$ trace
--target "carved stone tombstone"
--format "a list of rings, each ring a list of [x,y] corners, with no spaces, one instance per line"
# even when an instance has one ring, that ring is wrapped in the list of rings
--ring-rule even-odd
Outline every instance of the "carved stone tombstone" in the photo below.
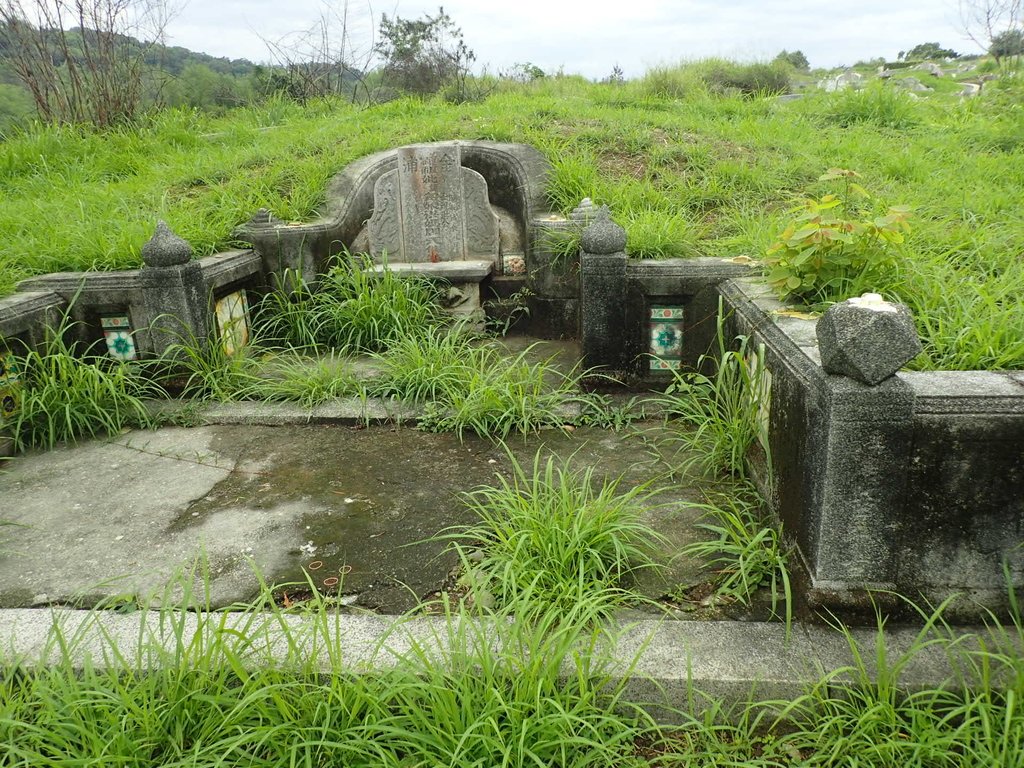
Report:
[[[397,149],[398,168],[382,175],[374,186],[374,209],[368,224],[370,251],[375,259],[409,263],[457,261],[483,259],[497,263],[499,251],[499,221],[488,200],[486,180],[478,172],[461,166],[459,145],[413,146]]]

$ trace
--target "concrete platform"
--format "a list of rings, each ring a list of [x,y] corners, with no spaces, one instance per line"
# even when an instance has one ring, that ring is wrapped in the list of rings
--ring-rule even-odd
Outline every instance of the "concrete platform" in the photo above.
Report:
[[[510,474],[513,460],[530,467],[537,452],[572,459],[575,467],[596,466],[598,477],[623,477],[623,489],[646,482],[663,470],[643,434],[595,429],[551,430],[510,442],[507,449],[483,439],[428,433],[387,422],[397,416],[392,404],[365,404],[340,402],[309,412],[297,407],[264,403],[212,406],[190,415],[200,426],[131,431],[109,439],[20,456],[0,466],[0,517],[18,524],[0,529],[0,609],[50,605],[85,607],[113,598],[125,604],[150,607],[176,604],[179,594],[165,589],[179,571],[203,560],[212,607],[249,602],[261,587],[254,571],[293,596],[308,590],[307,578],[360,609],[401,615],[443,585],[458,559],[438,534],[477,521],[460,496]],[[696,535],[698,491],[672,484],[646,513],[648,522],[665,536],[662,571],[645,572],[635,587],[653,599],[697,578],[703,564],[674,554]]]

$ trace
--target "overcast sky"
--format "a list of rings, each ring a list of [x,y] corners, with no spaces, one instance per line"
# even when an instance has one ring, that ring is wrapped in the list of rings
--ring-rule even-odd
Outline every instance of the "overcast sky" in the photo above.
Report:
[[[896,53],[923,42],[936,42],[964,53],[980,52],[961,32],[955,0],[768,0],[621,0],[617,2],[584,0],[447,0],[442,6],[463,31],[466,44],[477,53],[478,64],[486,64],[492,72],[526,61],[548,72],[563,70],[593,78],[606,77],[617,63],[629,78],[641,75],[649,66],[714,55],[741,60],[771,59],[782,49],[803,50],[814,67],[832,67],[881,56],[894,60]],[[264,61],[270,59],[263,39],[277,40],[289,32],[310,29],[326,8],[343,9],[345,0],[177,0],[185,5],[168,26],[168,43],[219,56]],[[350,34],[354,48],[368,51],[380,12],[412,19],[437,12],[438,3],[401,0],[382,4],[351,0],[348,4]]]

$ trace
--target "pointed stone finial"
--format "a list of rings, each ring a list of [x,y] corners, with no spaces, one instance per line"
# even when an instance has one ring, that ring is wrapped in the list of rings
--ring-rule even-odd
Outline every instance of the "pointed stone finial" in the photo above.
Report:
[[[612,254],[624,251],[626,244],[626,233],[624,229],[612,221],[608,207],[604,205],[596,210],[590,224],[583,230],[581,238],[581,246],[584,253],[597,254]]]
[[[141,253],[144,264],[149,267],[169,267],[187,263],[192,259],[193,251],[189,243],[174,233],[163,220],[160,220],[151,239],[142,246]]]
[[[579,222],[584,225],[590,222],[595,212],[596,207],[590,197],[585,197],[580,203],[569,215],[569,219],[575,222]]]

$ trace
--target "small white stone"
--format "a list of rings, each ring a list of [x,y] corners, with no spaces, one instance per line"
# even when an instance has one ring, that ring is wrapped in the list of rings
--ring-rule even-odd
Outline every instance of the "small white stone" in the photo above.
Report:
[[[354,503],[355,499],[350,497],[348,497],[344,498],[344,504],[349,504]]]
[[[120,541],[124,539],[125,538],[124,535],[119,535],[115,537],[115,541]]]
[[[880,294],[868,292],[859,297],[853,297],[847,300],[848,304],[873,311],[895,313],[899,311],[894,304],[886,301]]]

